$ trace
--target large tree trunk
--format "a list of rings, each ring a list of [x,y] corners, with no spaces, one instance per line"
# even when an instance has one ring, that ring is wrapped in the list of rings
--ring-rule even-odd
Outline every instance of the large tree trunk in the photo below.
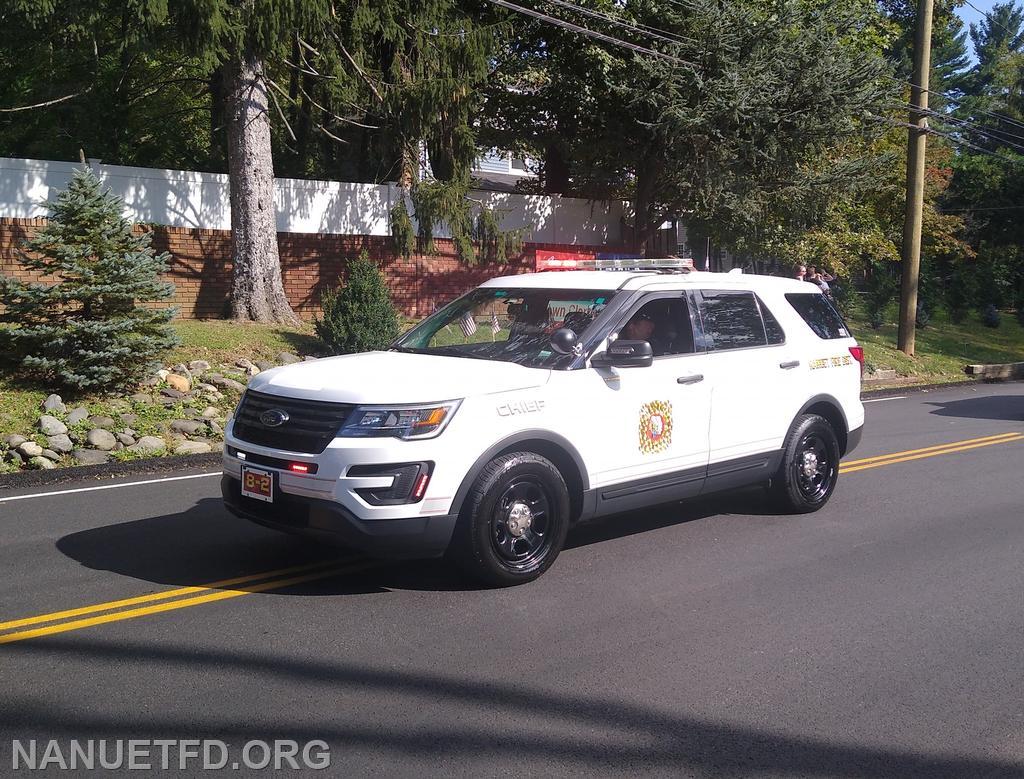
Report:
[[[288,303],[283,286],[278,250],[274,196],[274,178],[268,105],[268,88],[263,76],[263,62],[257,58],[243,58],[227,67],[225,91],[228,128],[228,158],[234,267],[231,294],[232,315],[235,319],[265,322],[297,323],[298,319]]]

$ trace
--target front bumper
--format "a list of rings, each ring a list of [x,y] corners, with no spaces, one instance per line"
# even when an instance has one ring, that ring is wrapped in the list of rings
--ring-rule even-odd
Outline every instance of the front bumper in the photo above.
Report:
[[[220,482],[225,507],[233,514],[273,529],[296,534],[355,549],[372,556],[399,559],[431,558],[443,555],[452,537],[458,515],[436,515],[401,518],[362,520],[337,502],[279,492],[273,504],[241,496],[240,480],[225,474]]]

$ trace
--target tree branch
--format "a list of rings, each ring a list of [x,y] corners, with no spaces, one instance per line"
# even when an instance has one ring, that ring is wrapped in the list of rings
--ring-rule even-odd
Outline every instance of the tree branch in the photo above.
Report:
[[[0,108],[0,113],[12,113],[42,108],[61,103],[78,97],[90,91],[91,87],[87,89],[52,100],[30,105],[11,108]]]

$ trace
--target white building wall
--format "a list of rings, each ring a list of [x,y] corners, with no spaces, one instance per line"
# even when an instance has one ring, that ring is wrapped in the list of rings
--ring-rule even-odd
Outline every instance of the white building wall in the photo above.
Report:
[[[106,186],[126,202],[126,217],[134,221],[181,227],[230,230],[229,178],[222,174],[129,167],[103,164],[94,161],[90,164]],[[278,230],[282,232],[389,236],[389,212],[402,190],[394,184],[375,185],[330,181],[277,179],[275,196]],[[566,198],[474,191],[471,198],[498,210],[503,229],[524,229],[528,241],[541,243],[582,244],[620,243],[624,203]],[[65,162],[0,158],[0,217],[29,218],[46,216],[46,202],[67,185],[78,164]],[[443,226],[435,231],[440,238],[448,235]]]

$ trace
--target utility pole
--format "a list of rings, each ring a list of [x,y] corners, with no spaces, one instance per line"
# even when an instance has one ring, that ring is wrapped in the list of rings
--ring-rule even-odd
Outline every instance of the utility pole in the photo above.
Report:
[[[899,350],[910,356],[914,356],[916,317],[918,295],[926,149],[928,96],[933,5],[932,0],[919,0],[914,53],[914,68],[908,136],[906,206],[902,253],[902,275],[898,343]]]

